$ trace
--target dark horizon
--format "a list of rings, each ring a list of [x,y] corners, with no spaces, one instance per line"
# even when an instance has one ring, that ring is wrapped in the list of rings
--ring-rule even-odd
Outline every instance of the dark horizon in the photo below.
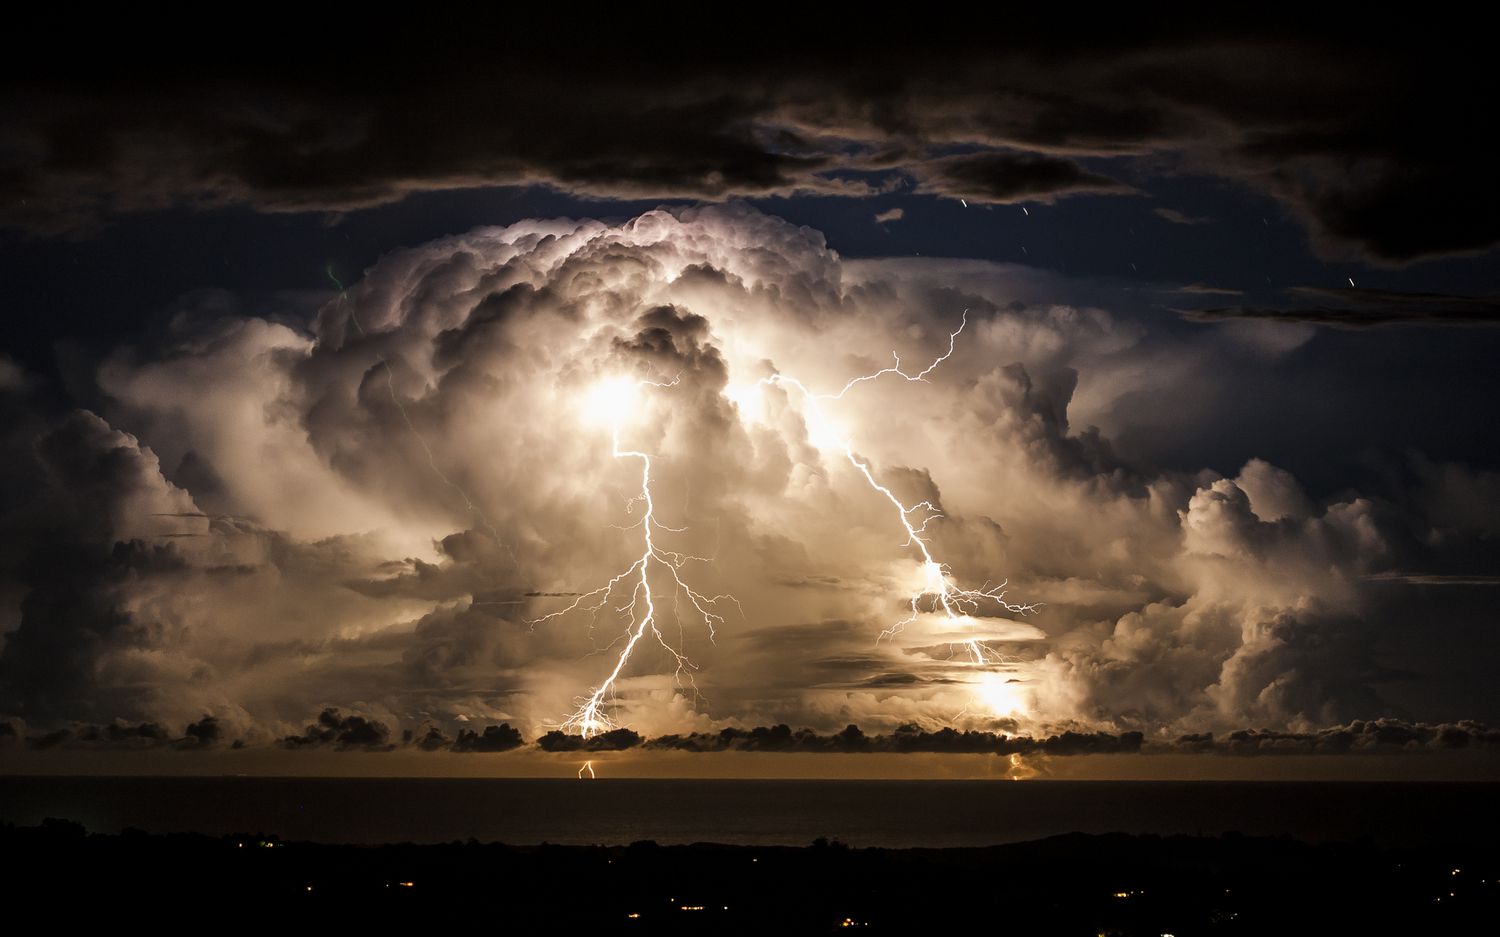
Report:
[[[1500,832],[1500,822],[1483,809],[1498,792],[1495,782],[1265,781],[1070,781],[1011,783],[965,780],[799,779],[598,779],[606,784],[562,778],[395,778],[75,777],[0,778],[0,822],[29,827],[53,816],[80,823],[92,833],[113,835],[132,828],[155,833],[196,833],[217,837],[256,831],[288,841],[374,845],[402,842],[430,844],[469,840],[527,846],[541,844],[622,846],[645,839],[666,845],[803,846],[820,837],[863,848],[955,850],[1036,841],[1069,833],[1162,836],[1237,834],[1291,839],[1308,844],[1368,842],[1390,850],[1489,846]],[[1405,809],[1416,799],[1422,811]]]

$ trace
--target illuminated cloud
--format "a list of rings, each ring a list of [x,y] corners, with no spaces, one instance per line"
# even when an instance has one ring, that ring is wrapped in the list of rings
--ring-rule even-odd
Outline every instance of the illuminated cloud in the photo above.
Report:
[[[1155,470],[1118,455],[1109,430],[1130,425],[1144,389],[1190,396],[1205,377],[1140,342],[1144,326],[1065,299],[1065,287],[1031,271],[978,261],[843,261],[816,232],[734,205],[649,213],[619,224],[554,219],[479,230],[389,254],[301,327],[245,315],[187,316],[158,346],[116,350],[98,369],[101,412],[75,411],[25,438],[27,502],[4,519],[6,589],[17,614],[0,653],[0,706],[39,739],[60,723],[196,725],[162,742],[210,746],[230,739],[300,748],[502,751],[536,738],[545,750],[624,748],[669,735],[697,751],[747,726],[804,725],[819,739],[855,723],[872,738],[949,731],[1123,743],[1253,728],[1300,735],[1385,715],[1379,593],[1435,530],[1462,541],[1494,527],[1461,506],[1482,499],[1494,479],[1434,464],[1407,503],[1351,494],[1317,501],[1288,472],[1255,459],[1235,477]],[[611,457],[610,423],[618,418],[622,443],[652,454],[655,503],[667,549],[712,560],[692,566],[694,588],[739,598],[711,638],[701,621],[664,609],[673,644],[692,661],[693,692],[661,646],[641,647],[609,697],[610,717],[629,732],[576,743],[555,730],[611,668],[624,625],[609,611],[540,620],[627,567],[640,550],[639,466]],[[963,627],[929,614],[891,636],[924,572],[892,511],[831,440],[843,439],[904,504],[931,504],[930,545],[960,584],[1000,583],[1034,615],[981,608]],[[770,375],[794,375],[816,393],[834,393],[853,377],[941,355],[966,309],[969,320],[950,357],[922,381],[875,379],[816,409]],[[666,384],[629,399],[619,391],[642,380]],[[980,664],[962,646],[977,637],[990,652]],[[1231,352],[1204,344],[1196,356],[1233,361]]]

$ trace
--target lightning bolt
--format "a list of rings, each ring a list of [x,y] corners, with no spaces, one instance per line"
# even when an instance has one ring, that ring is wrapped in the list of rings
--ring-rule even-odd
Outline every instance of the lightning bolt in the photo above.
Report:
[[[641,552],[628,567],[591,591],[580,594],[566,607],[529,621],[531,627],[581,611],[589,613],[594,625],[605,609],[624,617],[626,624],[612,670],[586,696],[578,697],[576,710],[560,725],[588,737],[616,727],[607,712],[622,674],[639,643],[649,635],[675,659],[677,684],[696,686],[691,673],[697,666],[666,639],[659,626],[658,596],[652,592],[653,571],[670,586],[674,603],[684,597],[706,627],[711,641],[725,618],[719,612],[720,603],[731,603],[744,612],[732,594],[708,596],[692,588],[682,576],[683,567],[691,562],[709,562],[709,558],[689,555],[660,546],[657,535],[683,532],[658,520],[652,489],[652,458],[647,452],[621,446],[621,421],[633,411],[634,395],[648,388],[669,389],[677,385],[676,379],[670,382],[637,381],[606,388],[612,398],[609,408],[612,459],[637,459],[641,467],[639,491],[626,502],[627,513],[644,508],[637,526],[642,532]],[[910,615],[882,631],[876,641],[892,637],[924,613],[940,614],[960,629],[974,626],[974,616],[987,607],[1023,615],[1036,610],[1036,605],[1011,603],[1005,599],[1006,582],[965,589],[956,582],[949,566],[937,559],[926,536],[928,525],[943,516],[929,500],[909,506],[876,478],[870,463],[856,454],[848,440],[837,441],[846,459],[872,490],[888,502],[906,538],[904,546],[916,549],[921,564],[922,582],[908,600]],[[954,353],[957,339],[967,326],[967,309],[958,327],[949,334],[948,349],[920,371],[908,372],[895,352],[891,366],[851,379],[835,393],[817,394],[794,377],[778,373],[762,379],[757,386],[778,386],[796,389],[812,417],[827,425],[821,403],[841,400],[857,386],[890,376],[921,383]],[[962,642],[974,661],[982,665],[997,660],[982,640],[972,638]]]
[[[627,568],[596,589],[580,594],[565,608],[528,621],[533,626],[582,610],[590,613],[594,624],[606,606],[626,619],[626,629],[612,644],[624,642],[607,677],[577,702],[577,709],[561,724],[587,737],[616,727],[606,712],[622,674],[639,642],[649,634],[675,659],[677,684],[696,686],[691,673],[697,666],[666,639],[659,626],[657,596],[652,593],[653,570],[670,580],[675,610],[681,620],[680,598],[684,598],[707,628],[711,642],[725,619],[719,612],[720,603],[731,603],[744,615],[737,599],[729,594],[708,596],[692,588],[682,577],[684,565],[711,560],[668,549],[657,543],[657,535],[684,532],[658,521],[651,485],[652,459],[646,452],[621,447],[621,423],[629,408],[611,407],[611,458],[639,460],[641,468],[639,492],[626,502],[627,514],[643,505],[642,517],[634,526],[642,531],[642,551]],[[922,584],[908,599],[910,614],[882,631],[876,641],[892,637],[924,613],[941,613],[952,625],[973,626],[975,614],[987,606],[1018,614],[1032,613],[1037,605],[1009,603],[1005,598],[1006,582],[969,589],[958,586],[949,567],[936,558],[925,535],[929,524],[943,516],[929,500],[908,506],[876,478],[870,462],[858,456],[847,439],[837,442],[849,464],[862,476],[870,488],[888,502],[907,537],[903,546],[915,548],[921,560]],[[757,384],[795,388],[817,421],[829,425],[820,405],[826,401],[839,401],[858,386],[889,376],[920,383],[953,355],[958,337],[967,326],[967,309],[957,329],[950,333],[948,349],[920,371],[909,373],[894,350],[892,365],[848,380],[836,393],[817,394],[796,378],[777,372]],[[388,392],[403,421],[425,454],[430,470],[461,499],[465,507],[515,561],[514,552],[468,493],[442,470],[433,451],[415,425],[395,388],[394,372],[386,356],[376,348],[376,358],[385,373]],[[362,339],[370,339],[331,266],[325,271],[339,291],[339,302]],[[992,652],[976,637],[963,642],[976,664],[990,663]],[[635,394],[646,388],[671,389],[678,381],[636,381],[628,388]],[[579,773],[594,776],[591,761]]]
[[[595,779],[596,775],[591,760],[584,762],[585,764],[578,769],[578,779]]]
[[[638,526],[642,532],[642,551],[631,565],[594,590],[582,594],[564,608],[528,622],[533,626],[582,610],[592,613],[594,621],[607,605],[628,620],[614,667],[604,680],[578,701],[578,708],[562,724],[563,729],[577,729],[585,738],[616,727],[605,711],[623,671],[639,642],[649,633],[675,660],[677,685],[683,686],[684,680],[696,690],[691,673],[697,666],[666,639],[659,627],[657,601],[650,584],[653,568],[670,579],[673,600],[684,597],[707,627],[710,640],[714,640],[716,627],[725,621],[718,611],[719,603],[739,604],[733,595],[723,594],[709,597],[692,588],[682,577],[682,567],[691,562],[709,562],[709,558],[690,555],[664,548],[657,543],[657,534],[681,533],[686,529],[667,526],[658,520],[651,485],[652,459],[646,452],[620,447],[621,422],[630,409],[617,400],[610,407],[611,454],[614,459],[635,459],[641,463],[640,489],[627,503],[627,512],[632,513],[638,504],[644,508]],[[664,383],[641,380],[629,385],[606,388],[608,394],[638,393],[646,388],[666,389],[676,386],[676,380]],[[624,604],[613,606],[616,594],[624,592]]]
[[[1038,606],[1034,604],[1014,604],[1005,599],[1006,580],[992,587],[988,582],[975,589],[961,588],[954,579],[950,567],[936,558],[925,535],[928,524],[942,517],[934,505],[925,500],[909,506],[876,479],[869,461],[859,457],[847,440],[839,439],[838,444],[847,460],[873,490],[888,502],[907,537],[903,546],[915,548],[921,561],[922,583],[909,599],[910,614],[882,631],[876,641],[892,637],[924,613],[940,613],[951,623],[962,628],[973,627],[975,614],[987,606],[1017,614],[1032,613]],[[851,379],[835,394],[815,394],[797,378],[778,373],[762,379],[759,386],[773,385],[794,388],[819,423],[825,426],[833,425],[822,411],[821,402],[842,400],[856,386],[891,374],[910,382],[927,382],[927,377],[954,354],[958,337],[966,328],[968,310],[964,310],[959,327],[949,334],[949,348],[918,373],[909,373],[903,369],[899,355],[893,352],[894,366]],[[992,651],[979,639],[971,638],[962,642],[976,664],[992,663]]]

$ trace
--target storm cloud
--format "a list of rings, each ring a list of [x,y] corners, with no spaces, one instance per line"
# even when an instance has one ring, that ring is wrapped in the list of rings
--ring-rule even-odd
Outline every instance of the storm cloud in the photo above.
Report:
[[[542,750],[992,750],[1027,739],[1023,753],[1120,752],[1188,736],[1224,750],[1384,745],[1392,684],[1415,678],[1388,648],[1407,631],[1388,592],[1441,549],[1453,556],[1494,536],[1495,519],[1481,508],[1494,479],[1461,466],[1417,461],[1405,496],[1347,491],[1316,497],[1285,469],[1254,459],[1232,474],[1162,470],[1121,456],[1109,433],[1153,386],[1190,398],[1210,377],[1176,360],[1236,361],[1238,336],[1202,336],[1196,345],[1146,348],[1147,326],[1094,305],[1038,299],[1038,280],[1003,264],[841,259],[817,233],[736,204],[647,213],[620,223],[547,219],[469,232],[389,254],[303,324],[236,313],[179,317],[158,342],[116,349],[98,368],[99,410],[31,416],[10,431],[26,458],[4,516],[5,595],[16,596],[0,660],[0,709],[37,737],[71,723],[196,726],[164,741],[206,747],[227,738],[305,749],[500,751],[536,737]],[[605,706],[621,730],[585,740],[556,729],[615,662],[627,624],[611,604],[543,620],[627,568],[640,550],[639,462],[613,457],[601,381],[644,381],[621,426],[621,444],[651,453],[655,505],[683,574],[703,595],[736,595],[711,631],[680,600],[662,599],[662,641],[642,640]],[[1000,582],[1031,614],[986,607],[962,622],[910,610],[924,575],[891,508],[833,440],[842,438],[903,503],[931,505],[930,547],[967,588]],[[830,395],[855,376],[940,356],[963,321],[952,355],[921,382],[893,376],[862,383],[818,413],[780,374]],[[1421,725],[1454,724],[1465,715],[1443,711],[1411,715]],[[968,640],[983,642],[985,663],[964,654]],[[1415,745],[1445,744],[1423,729]]]
[[[43,56],[0,96],[0,124],[11,142],[0,156],[0,221],[36,232],[63,233],[90,229],[121,213],[244,205],[265,212],[348,212],[431,191],[536,185],[596,198],[700,199],[804,195],[861,198],[896,190],[1003,203],[1142,191],[1140,182],[1206,174],[1270,196],[1304,224],[1319,252],[1388,264],[1485,249],[1500,239],[1500,218],[1485,141],[1494,135],[1494,77],[1480,33],[1421,36],[1419,27],[1341,24],[1335,33],[1150,23],[1129,15],[1050,29],[1010,23],[993,34],[940,22],[866,34],[839,21],[836,40],[749,23],[736,24],[737,43],[664,35],[665,23],[595,33],[570,20],[560,44],[557,25],[510,11],[454,29],[449,22],[406,23],[398,34],[317,17],[254,41],[255,27],[243,23],[245,48],[277,48],[277,69],[222,47],[101,42],[87,67],[72,55]],[[39,52],[76,33],[38,22],[18,33],[18,47]],[[80,66],[109,74],[109,83],[90,83],[78,76]]]
[[[311,747],[330,746],[340,751],[361,749],[375,751],[389,750],[394,747],[390,742],[390,729],[383,723],[356,715],[343,715],[336,709],[331,708],[321,713],[316,723],[309,725],[301,734],[284,738],[281,743],[284,747],[295,749]]]

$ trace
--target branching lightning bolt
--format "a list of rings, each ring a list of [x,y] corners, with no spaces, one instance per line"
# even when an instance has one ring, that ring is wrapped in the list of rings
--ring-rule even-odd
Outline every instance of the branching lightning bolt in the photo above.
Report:
[[[579,698],[577,710],[561,725],[566,729],[576,729],[585,737],[615,728],[605,711],[623,671],[638,643],[649,633],[674,658],[679,686],[685,681],[695,687],[691,672],[697,668],[690,659],[670,644],[659,628],[657,598],[651,592],[651,571],[655,566],[670,577],[674,602],[684,596],[708,628],[710,640],[715,637],[715,628],[725,620],[718,612],[719,603],[740,604],[731,594],[707,596],[692,588],[682,577],[682,567],[691,562],[708,562],[708,558],[669,550],[657,544],[656,536],[661,533],[680,533],[684,528],[669,527],[657,520],[651,484],[652,458],[645,452],[620,447],[620,423],[625,414],[617,409],[611,411],[611,452],[614,459],[635,459],[641,462],[640,491],[627,502],[628,513],[640,504],[644,510],[638,525],[643,535],[642,551],[631,565],[598,588],[580,595],[567,607],[531,621],[532,626],[581,610],[589,611],[597,622],[598,613],[607,606],[628,618],[628,626],[621,638],[625,641],[608,676],[585,697]],[[636,381],[630,389],[637,392],[647,387],[670,388],[677,384],[676,378],[670,382]],[[617,592],[626,590],[624,604],[613,606]]]
[[[955,582],[949,567],[935,558],[925,534],[928,524],[942,516],[930,502],[924,501],[908,506],[876,479],[868,461],[860,458],[847,441],[840,439],[838,444],[846,458],[872,489],[890,503],[907,537],[903,545],[916,548],[922,563],[923,583],[909,599],[910,615],[881,632],[878,640],[894,636],[924,612],[940,613],[954,626],[972,626],[974,614],[987,605],[1016,614],[1030,613],[1038,607],[1034,604],[1017,604],[1006,601],[1005,580],[992,587],[988,582],[976,589],[963,589]],[[820,402],[840,400],[856,386],[889,375],[896,375],[910,382],[922,382],[954,353],[958,337],[968,324],[965,310],[959,327],[949,334],[949,349],[918,373],[909,373],[903,370],[899,356],[893,352],[894,365],[850,380],[835,394],[815,394],[797,379],[778,373],[761,380],[760,385],[781,385],[795,388],[820,422],[829,425],[821,410]],[[963,642],[973,660],[980,664],[990,663],[992,652],[976,637]]]
[[[683,532],[657,520],[652,488],[652,459],[646,452],[620,447],[622,411],[613,411],[610,428],[612,458],[640,460],[640,490],[625,503],[628,513],[643,505],[643,514],[635,526],[642,530],[642,552],[629,566],[596,589],[578,595],[567,607],[529,621],[532,626],[582,610],[591,613],[593,622],[606,607],[627,618],[627,628],[610,646],[624,642],[607,677],[578,701],[578,708],[561,725],[588,737],[616,727],[606,711],[631,655],[648,632],[675,659],[677,683],[696,686],[691,673],[697,666],[669,642],[659,627],[657,598],[651,591],[653,567],[671,579],[671,596],[680,621],[683,597],[706,626],[711,641],[724,621],[719,604],[731,603],[744,614],[735,596],[727,594],[709,596],[693,588],[683,579],[682,570],[690,562],[709,562],[710,558],[681,553],[658,545],[657,535]],[[923,583],[909,598],[910,614],[881,632],[878,640],[893,636],[924,613],[941,613],[952,625],[971,626],[974,615],[987,605],[1021,615],[1035,610],[1036,605],[1007,602],[1004,582],[968,590],[957,585],[948,566],[936,558],[925,535],[929,524],[942,516],[930,501],[907,505],[876,478],[869,462],[858,457],[849,441],[837,440],[848,462],[875,492],[889,502],[907,536],[904,546],[915,547],[921,559]],[[758,383],[796,388],[808,410],[824,423],[821,402],[841,400],[857,386],[892,374],[909,382],[926,382],[927,377],[954,354],[958,337],[967,326],[967,309],[958,327],[949,334],[949,348],[921,370],[910,374],[893,351],[893,365],[849,380],[834,394],[816,394],[798,379],[777,372]],[[388,392],[409,431],[422,449],[432,472],[461,498],[464,506],[514,560],[514,552],[468,493],[441,469],[435,454],[413,422],[396,389],[394,370],[378,348],[375,356],[386,374]],[[978,637],[962,642],[977,664],[990,663],[990,651]],[[676,380],[669,382],[636,381],[630,389],[675,387]],[[326,274],[338,289],[341,309],[347,301],[347,291],[329,267]],[[347,314],[361,338],[370,338],[351,304]],[[579,773],[593,776],[591,761]]]
[[[671,595],[679,611],[683,597],[706,626],[711,641],[723,619],[720,603],[740,604],[731,594],[708,596],[688,585],[681,572],[686,564],[710,559],[667,549],[658,543],[658,535],[682,532],[657,520],[652,487],[652,460],[649,453],[621,446],[621,422],[629,408],[616,406],[610,410],[611,455],[615,459],[633,459],[641,462],[640,489],[625,504],[631,514],[639,504],[644,510],[636,526],[642,531],[641,552],[630,565],[597,588],[576,596],[568,606],[530,621],[533,626],[580,611],[589,612],[594,623],[605,610],[626,617],[627,627],[611,646],[624,642],[608,675],[585,696],[578,698],[576,710],[560,725],[588,737],[616,727],[607,711],[623,673],[640,641],[650,635],[674,658],[678,685],[693,684],[694,663],[666,639],[659,626],[658,596],[652,593],[653,568],[670,578]],[[857,455],[849,442],[838,440],[845,457],[873,491],[889,502],[906,536],[905,546],[916,548],[922,565],[923,581],[909,599],[910,615],[881,632],[878,640],[891,637],[923,613],[940,614],[960,628],[974,625],[974,615],[986,606],[1019,614],[1033,612],[1037,606],[1006,601],[1005,582],[968,589],[958,586],[948,566],[936,558],[926,535],[928,525],[942,516],[929,500],[908,506],[876,478],[870,463]],[[922,382],[954,353],[957,339],[967,326],[967,309],[958,328],[950,333],[948,349],[920,371],[908,372],[893,352],[894,365],[851,379],[834,394],[816,394],[798,379],[777,372],[758,383],[795,388],[815,418],[826,423],[821,402],[842,400],[856,386],[892,375],[910,382]],[[993,652],[977,637],[962,642],[977,664],[991,663]],[[627,385],[630,395],[647,388],[670,389],[678,383],[639,380]]]

